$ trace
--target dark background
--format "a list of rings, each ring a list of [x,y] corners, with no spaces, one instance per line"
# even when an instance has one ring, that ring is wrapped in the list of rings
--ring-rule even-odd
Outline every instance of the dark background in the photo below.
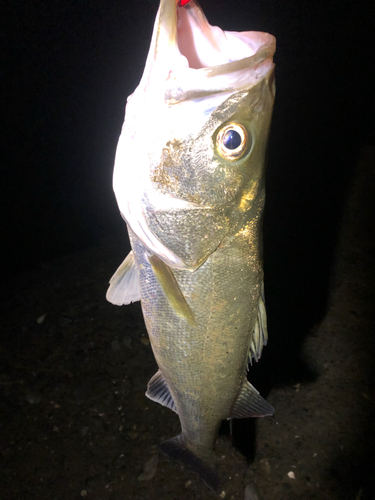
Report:
[[[92,244],[122,224],[111,186],[114,155],[122,124],[126,98],[138,84],[146,57],[157,6],[157,1],[48,0],[42,1],[5,2],[1,38],[5,45],[5,72],[2,115],[3,135],[1,178],[2,196],[2,247],[6,249],[5,270],[12,276],[49,259]],[[373,139],[374,82],[370,78],[373,65],[374,8],[371,1],[327,1],[301,2],[267,0],[254,2],[234,0],[223,2],[204,0],[202,6],[210,22],[229,30],[257,30],[273,32],[277,39],[276,69],[277,93],[270,147],[266,228],[266,261],[277,247],[276,256],[289,259],[298,267],[301,259],[310,259],[312,287],[327,273],[331,260],[337,225],[351,170],[361,144]]]
[[[122,0],[49,0],[41,1],[6,2],[0,34],[5,56],[2,101],[1,194],[2,291],[9,300],[24,271],[41,268],[48,261],[97,244],[114,234],[125,234],[125,226],[120,216],[112,189],[112,174],[115,151],[123,120],[126,98],[136,87],[143,72],[158,1]],[[291,1],[201,0],[202,7],[211,24],[233,31],[255,30],[271,32],[277,37],[276,70],[277,93],[270,140],[267,179],[267,199],[264,229],[265,278],[269,329],[272,335],[266,358],[252,370],[254,385],[265,396],[276,384],[313,380],[317,376],[300,355],[303,339],[324,316],[327,307],[343,210],[355,175],[355,168],[365,145],[374,145],[374,59],[375,5],[373,1]],[[369,205],[369,212],[374,210],[374,203],[367,199],[361,202]],[[103,263],[83,263],[85,268]],[[125,247],[119,252],[123,257],[128,252]],[[115,268],[110,265],[108,280]],[[237,422],[238,429],[247,423]]]
[[[138,84],[147,53],[157,5],[157,1],[53,1],[8,2],[2,36],[6,51],[3,126],[2,208],[4,217],[2,247],[6,249],[3,284],[8,294],[19,274],[48,260],[94,244],[116,230],[125,231],[112,190],[112,171],[116,145],[121,129],[126,98]],[[265,264],[267,293],[271,298],[269,321],[277,318],[278,328],[291,330],[303,321],[307,328],[318,321],[324,313],[341,212],[361,146],[374,140],[373,129],[374,98],[373,57],[374,8],[371,2],[320,1],[312,2],[271,1],[247,2],[236,0],[221,3],[205,0],[202,5],[210,22],[229,30],[257,30],[273,32],[277,39],[276,68],[277,94],[270,142],[267,178],[267,204],[265,220]],[[288,309],[289,303],[294,303],[293,320]]]

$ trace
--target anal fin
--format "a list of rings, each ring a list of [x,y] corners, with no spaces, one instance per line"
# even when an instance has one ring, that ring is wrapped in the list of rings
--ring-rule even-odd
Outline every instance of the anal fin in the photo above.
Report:
[[[159,369],[158,372],[149,380],[146,396],[150,399],[161,404],[166,407],[169,408],[177,413],[177,411],[172,395],[171,395],[167,384],[161,371]]]
[[[105,298],[114,305],[123,305],[140,300],[141,296],[138,278],[138,274],[135,265],[133,252],[131,251],[119,267],[111,278],[109,287]]]
[[[261,417],[273,415],[275,410],[259,393],[249,382],[245,379],[231,414],[229,418],[238,418]]]

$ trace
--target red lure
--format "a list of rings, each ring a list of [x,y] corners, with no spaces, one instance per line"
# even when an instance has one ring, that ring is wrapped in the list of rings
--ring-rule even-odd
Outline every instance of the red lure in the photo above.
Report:
[[[180,0],[180,1],[179,3],[181,7],[182,7],[189,3],[191,1],[189,0]]]

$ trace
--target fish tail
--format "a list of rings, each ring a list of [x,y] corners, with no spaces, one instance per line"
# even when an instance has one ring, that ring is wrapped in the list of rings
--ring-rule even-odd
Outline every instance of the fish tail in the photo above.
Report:
[[[162,451],[172,458],[176,459],[189,466],[198,473],[202,481],[215,493],[220,493],[220,482],[219,477],[213,466],[196,455],[190,450],[186,446],[181,435],[179,435],[161,443],[160,447]]]

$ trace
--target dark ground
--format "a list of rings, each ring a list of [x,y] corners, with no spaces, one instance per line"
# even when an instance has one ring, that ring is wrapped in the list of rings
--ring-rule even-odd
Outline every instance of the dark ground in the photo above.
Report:
[[[120,309],[104,301],[108,280],[128,251],[128,243],[111,188],[113,160],[126,98],[137,84],[144,64],[157,2],[132,0],[91,1],[68,0],[6,2],[0,41],[6,41],[4,120],[1,175],[2,245],[0,380],[0,500],[72,500],[85,496],[89,499],[182,500],[213,498],[211,493],[189,470],[158,455],[158,443],[179,433],[177,415],[145,398],[146,385],[156,368],[138,303]],[[276,70],[277,94],[271,134],[267,178],[267,201],[264,230],[265,280],[270,340],[259,363],[250,370],[249,379],[277,410],[273,418],[233,422],[233,438],[225,424],[216,446],[225,499],[257,500],[244,486],[252,485],[261,500],[375,500],[375,451],[374,332],[375,180],[373,44],[375,3],[366,1],[284,2],[249,2],[249,13],[245,15],[243,0],[214,3],[201,0],[210,22],[229,30],[255,29],[272,32],[277,38]],[[149,480],[138,480],[148,462]]]

